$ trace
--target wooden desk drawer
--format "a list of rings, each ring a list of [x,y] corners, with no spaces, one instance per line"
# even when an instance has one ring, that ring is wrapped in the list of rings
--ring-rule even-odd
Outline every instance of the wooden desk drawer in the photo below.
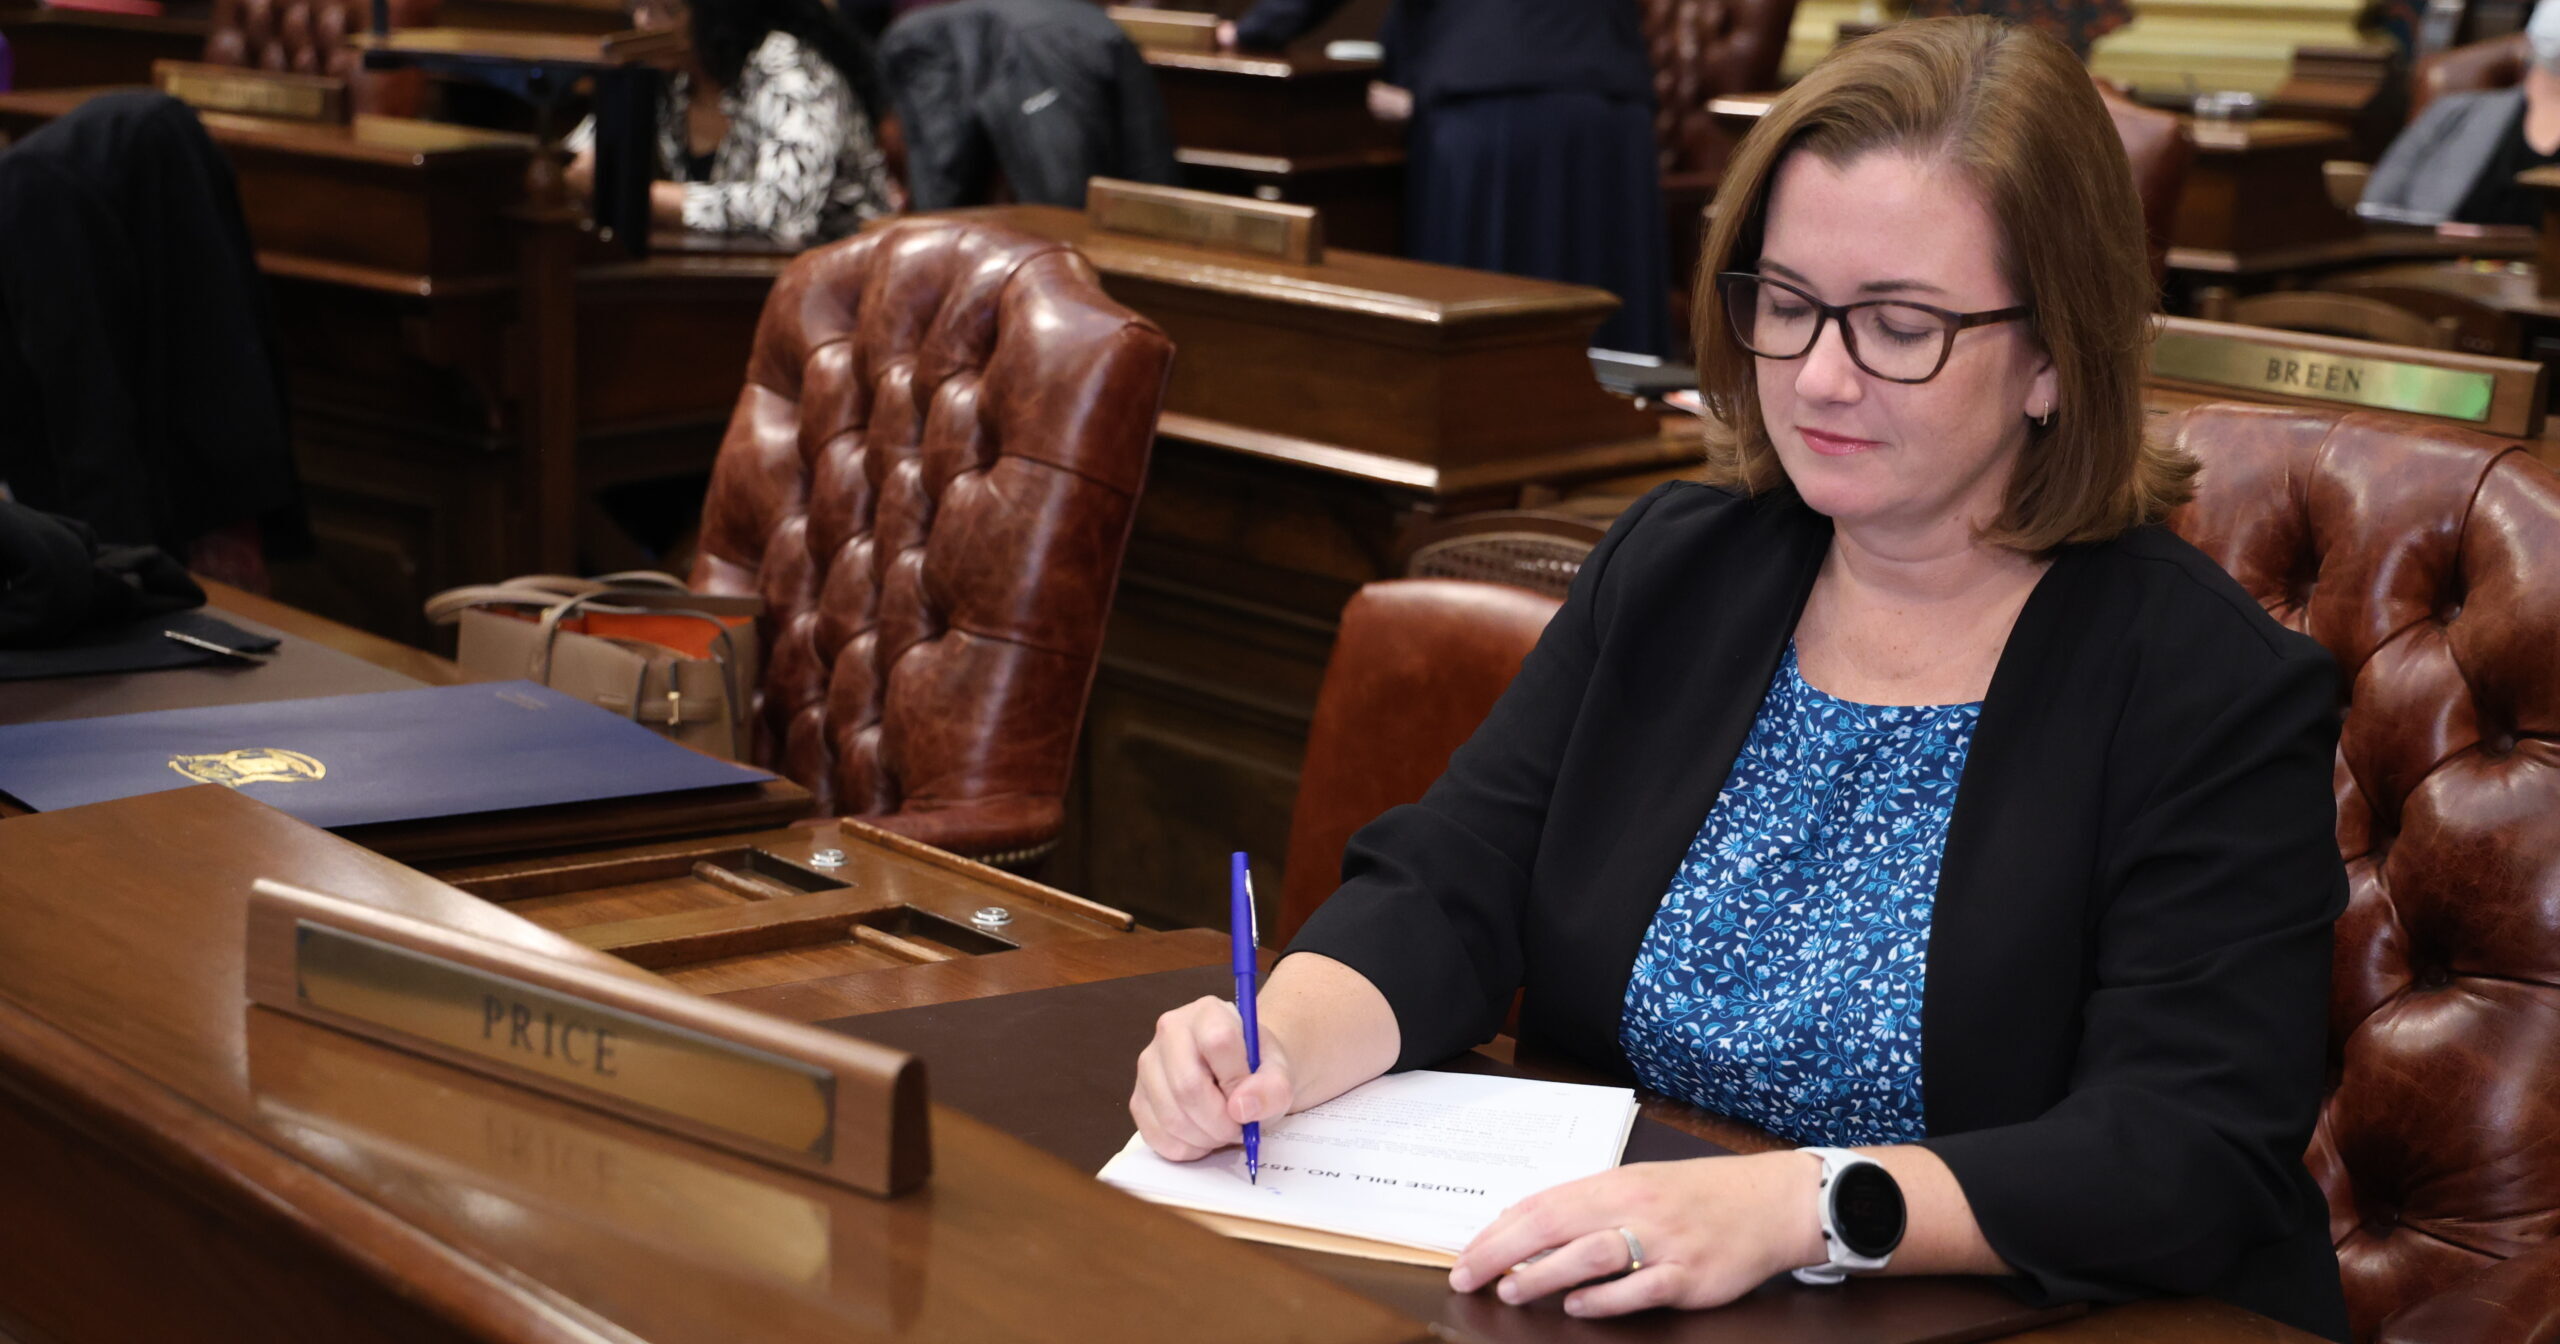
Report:
[[[584,945],[657,972],[685,989],[714,994],[871,970],[889,969],[1116,935],[1132,924],[1121,912],[875,832],[813,827],[501,862],[439,872],[436,876]]]

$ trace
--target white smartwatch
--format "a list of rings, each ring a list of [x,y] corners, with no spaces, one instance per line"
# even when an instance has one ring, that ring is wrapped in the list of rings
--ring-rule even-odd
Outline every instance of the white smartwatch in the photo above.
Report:
[[[1818,1285],[1838,1284],[1852,1271],[1870,1272],[1885,1269],[1906,1230],[1906,1208],[1898,1184],[1884,1167],[1851,1151],[1829,1148],[1810,1148],[1798,1150],[1820,1160],[1822,1167],[1816,1205],[1827,1256],[1825,1261],[1793,1270],[1794,1277],[1802,1283]]]

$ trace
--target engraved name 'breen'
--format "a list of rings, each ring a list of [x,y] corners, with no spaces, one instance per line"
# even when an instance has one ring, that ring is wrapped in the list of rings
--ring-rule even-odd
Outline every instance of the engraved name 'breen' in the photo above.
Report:
[[[2272,385],[2300,388],[2307,391],[2361,393],[2362,372],[2351,366],[2269,357],[2264,381]]]
[[[549,1010],[535,1011],[526,1005],[491,994],[483,994],[483,1039],[508,1049],[560,1060],[607,1078],[619,1077],[612,1054],[616,1035],[611,1027],[595,1026],[574,1019],[562,1020]],[[579,1044],[582,1034],[587,1040],[583,1047]]]

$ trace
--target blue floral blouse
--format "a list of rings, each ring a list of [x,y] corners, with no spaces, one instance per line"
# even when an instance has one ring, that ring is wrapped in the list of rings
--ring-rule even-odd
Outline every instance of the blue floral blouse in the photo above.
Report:
[[[1926,1135],[1920,1072],[1921,1015],[1932,910],[1947,826],[1981,705],[1879,706],[1837,700],[1804,682],[1791,643],[1718,799],[1707,815],[1640,945],[1625,1001],[1620,1040],[1644,1086],[1807,1144],[1846,1146],[1913,1141]]]

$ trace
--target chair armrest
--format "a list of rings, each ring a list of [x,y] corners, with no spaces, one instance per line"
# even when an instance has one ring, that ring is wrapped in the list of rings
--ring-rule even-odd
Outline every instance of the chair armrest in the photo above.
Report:
[[[2560,1242],[2550,1242],[2492,1266],[2453,1289],[2408,1306],[2387,1319],[2374,1344],[2443,1344],[2448,1340],[2470,1344],[2560,1344]]]
[[[2324,180],[2329,198],[2342,211],[2355,215],[2372,171],[2372,164],[2332,159],[2323,163]]]
[[[1056,842],[1063,825],[1063,803],[1059,798],[1016,795],[945,805],[911,805],[895,813],[857,818],[863,823],[995,866],[1025,861],[1044,852]]]

